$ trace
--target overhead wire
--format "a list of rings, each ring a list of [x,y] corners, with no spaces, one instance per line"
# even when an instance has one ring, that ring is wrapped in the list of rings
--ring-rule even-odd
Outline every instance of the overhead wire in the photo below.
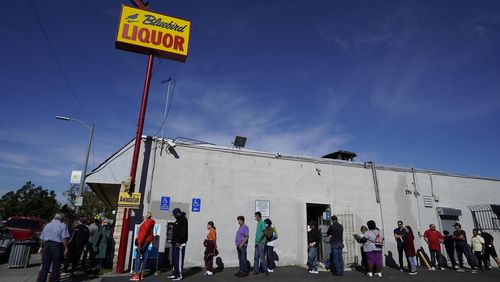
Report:
[[[171,108],[172,102],[174,96],[174,92],[176,87],[176,80],[173,78],[170,79],[174,82],[173,86],[170,92],[170,94],[168,90],[167,89],[166,98],[167,99],[165,113],[161,124],[157,131],[152,135],[155,136],[156,136],[164,126],[165,124]]]
[[[80,101],[61,63],[54,49],[46,31],[43,25],[40,17],[34,5],[31,0],[28,0],[31,6],[35,16],[38,24],[46,40],[52,55],[71,93],[79,108],[84,115],[87,119],[88,121],[92,121],[90,117],[85,110]]]

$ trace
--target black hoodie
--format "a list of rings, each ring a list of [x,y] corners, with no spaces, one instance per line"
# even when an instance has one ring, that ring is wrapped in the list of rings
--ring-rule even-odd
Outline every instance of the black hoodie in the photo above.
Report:
[[[180,216],[176,221],[173,228],[172,241],[171,239],[172,244],[176,244],[177,243],[182,244],[187,242],[188,240],[188,221],[186,217],[184,212],[182,212]]]

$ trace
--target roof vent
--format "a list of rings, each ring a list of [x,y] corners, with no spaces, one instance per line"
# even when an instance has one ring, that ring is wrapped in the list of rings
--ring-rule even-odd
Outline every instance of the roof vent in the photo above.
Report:
[[[244,148],[246,143],[247,138],[242,136],[236,136],[234,142],[233,141],[233,146],[237,148]]]
[[[343,150],[339,150],[339,151],[332,153],[326,155],[321,158],[333,159],[349,161],[354,161],[354,158],[357,157],[356,153],[348,151]]]

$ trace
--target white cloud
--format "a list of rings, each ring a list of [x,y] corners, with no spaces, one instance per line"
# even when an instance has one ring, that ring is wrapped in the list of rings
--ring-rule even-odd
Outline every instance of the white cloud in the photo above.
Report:
[[[324,89],[322,94],[323,100],[328,102],[318,104],[318,108],[315,112],[306,114],[307,118],[300,117],[303,113],[295,115],[289,112],[288,101],[265,100],[261,97],[274,97],[272,93],[254,93],[244,85],[217,83],[204,84],[199,82],[191,84],[192,93],[184,93],[188,90],[183,90],[182,98],[177,98],[178,103],[167,122],[167,134],[192,138],[220,145],[229,146],[236,135],[242,135],[248,137],[247,148],[261,151],[278,152],[285,154],[309,155],[318,157],[331,152],[353,139],[349,134],[340,131],[338,125],[324,121],[331,121],[335,115],[347,106],[350,96],[336,92],[331,88]],[[254,98],[259,95],[259,99]]]

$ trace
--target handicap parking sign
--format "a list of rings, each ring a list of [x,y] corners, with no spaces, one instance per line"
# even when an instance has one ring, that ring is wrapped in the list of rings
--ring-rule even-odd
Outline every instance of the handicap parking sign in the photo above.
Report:
[[[199,198],[193,198],[192,201],[192,212],[200,212],[201,208],[201,199]]]
[[[170,197],[161,197],[160,208],[160,210],[169,210],[170,204]]]

